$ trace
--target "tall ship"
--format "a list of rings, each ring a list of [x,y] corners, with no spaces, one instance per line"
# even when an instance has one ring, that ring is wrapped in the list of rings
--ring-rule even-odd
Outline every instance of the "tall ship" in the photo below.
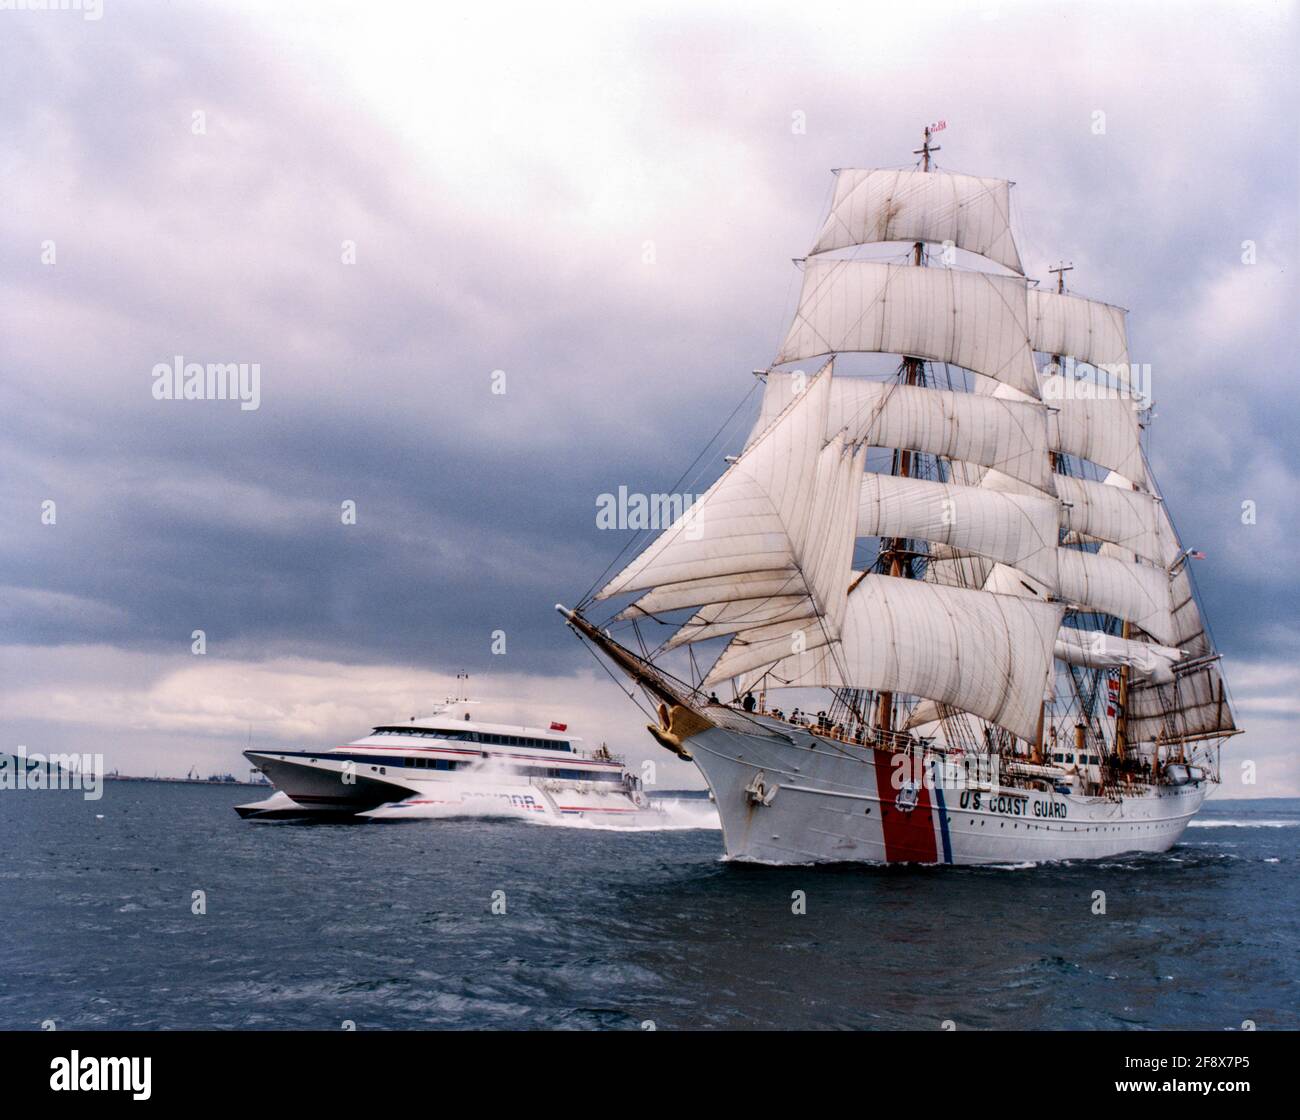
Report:
[[[510,816],[552,822],[629,826],[657,823],[663,813],[648,802],[640,780],[603,746],[587,751],[564,723],[552,721],[547,729],[481,720],[476,702],[457,694],[428,715],[374,727],[371,733],[350,743],[321,750],[247,750],[244,755],[277,789],[265,800],[235,807],[241,817],[257,819],[348,819],[385,821],[436,818]]]
[[[1083,859],[1170,849],[1219,780],[1220,746],[1239,730],[1188,565],[1201,554],[1183,547],[1145,456],[1144,434],[1151,420],[1149,366],[1131,364],[1125,310],[1067,290],[1064,261],[1045,285],[1027,278],[1012,230],[1010,182],[938,170],[934,161],[937,125],[926,129],[913,167],[838,170],[828,215],[802,269],[799,303],[772,366],[758,371],[762,406],[745,443],[709,489],[628,564],[563,614],[572,629],[636,685],[657,743],[699,767],[715,798],[729,858],[778,864],[830,861],[981,865]]]

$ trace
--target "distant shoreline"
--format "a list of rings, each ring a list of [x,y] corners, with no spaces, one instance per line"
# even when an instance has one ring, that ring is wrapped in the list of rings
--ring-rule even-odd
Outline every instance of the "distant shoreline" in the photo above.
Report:
[[[191,778],[187,777],[147,776],[125,775],[113,773],[103,775],[104,781],[138,782],[200,785],[269,788],[271,784],[267,781],[252,781],[228,777]]]

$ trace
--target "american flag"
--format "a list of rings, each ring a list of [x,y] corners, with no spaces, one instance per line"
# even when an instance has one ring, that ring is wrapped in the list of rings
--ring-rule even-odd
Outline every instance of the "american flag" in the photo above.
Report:
[[[1189,550],[1187,556],[1191,559],[1202,560],[1206,558],[1206,554],[1202,551],[1198,550]]]

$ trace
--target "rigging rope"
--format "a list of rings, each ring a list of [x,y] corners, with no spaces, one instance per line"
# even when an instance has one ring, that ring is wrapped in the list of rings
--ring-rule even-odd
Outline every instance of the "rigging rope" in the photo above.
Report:
[[[747,392],[699,453],[678,479],[671,487],[671,491],[676,492],[686,481],[688,475],[699,464],[709,450],[733,421],[742,408],[746,404],[757,388],[755,383]],[[628,550],[642,538],[639,534],[629,540],[596,579],[583,596],[576,608],[580,611],[592,602],[596,591],[600,588],[611,571]],[[692,486],[699,475],[691,479]],[[685,520],[683,517],[677,524]]]

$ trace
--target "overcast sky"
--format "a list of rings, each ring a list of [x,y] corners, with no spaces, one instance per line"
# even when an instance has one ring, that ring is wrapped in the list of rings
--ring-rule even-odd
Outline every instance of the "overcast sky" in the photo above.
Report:
[[[564,719],[636,758],[654,754],[638,713],[560,624],[551,604],[579,599],[627,540],[595,527],[599,493],[667,490],[754,386],[750,370],[770,363],[793,306],[797,270],[827,207],[831,167],[909,165],[924,123],[945,118],[940,167],[1012,179],[1017,237],[1031,277],[1065,257],[1074,289],[1129,308],[1133,360],[1150,363],[1157,409],[1148,452],[1184,541],[1209,554],[1194,570],[1247,732],[1225,752],[1225,795],[1300,794],[1293,729],[1300,707],[1300,572],[1296,563],[1298,459],[1296,14],[1294,4],[604,5],[595,13],[560,6],[251,4],[244,8],[103,1],[102,19],[78,11],[0,12],[0,378],[0,706],[6,749],[102,751],[125,772],[239,767],[243,743],[345,741],[446,694],[457,671],[534,722]],[[261,403],[155,400],[153,367],[175,359],[260,364]],[[752,396],[728,432],[735,451],[758,404]],[[1260,785],[1242,788],[1235,766],[1248,757],[1260,765]],[[505,656],[491,653],[493,630],[506,632]],[[343,501],[356,502],[357,524],[342,524]]]

